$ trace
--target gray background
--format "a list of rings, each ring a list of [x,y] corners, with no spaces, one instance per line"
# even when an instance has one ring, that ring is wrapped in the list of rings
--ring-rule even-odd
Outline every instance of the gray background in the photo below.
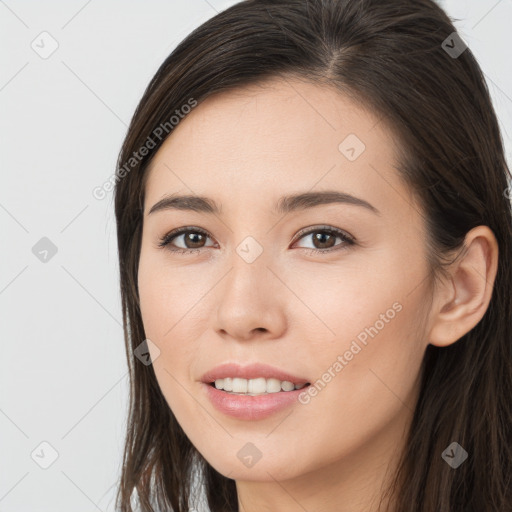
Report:
[[[113,497],[120,468],[126,416],[128,383],[122,331],[112,193],[100,201],[91,195],[94,188],[103,184],[115,170],[116,159],[127,125],[148,81],[175,45],[195,27],[236,1],[204,0],[131,2],[88,0],[39,2],[0,0],[0,125],[1,157],[0,221],[3,249],[0,270],[1,347],[0,368],[0,512],[88,512],[113,510]],[[441,1],[450,16],[462,19],[454,23],[463,39],[469,44],[483,68],[497,110],[510,162],[512,123],[512,76],[510,65],[512,3],[508,0]]]

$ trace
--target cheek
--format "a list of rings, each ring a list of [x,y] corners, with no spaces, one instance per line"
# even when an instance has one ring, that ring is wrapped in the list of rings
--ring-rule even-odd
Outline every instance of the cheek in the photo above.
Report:
[[[141,315],[146,337],[157,347],[158,357],[152,358],[154,371],[161,391],[179,421],[183,417],[193,417],[195,410],[189,393],[197,393],[198,382],[193,381],[191,371],[197,358],[202,336],[206,328],[203,298],[207,284],[203,279],[197,279],[197,272],[187,269],[168,268],[159,256],[141,253],[138,276]]]
[[[191,399],[197,392],[197,383],[191,380],[190,369],[197,354],[200,332],[190,332],[190,324],[194,325],[189,294],[177,293],[181,288],[174,278],[172,283],[156,266],[142,264],[140,268],[139,283],[140,305],[145,334],[157,348],[158,357],[152,357],[152,363],[159,388],[174,416],[185,432],[194,440],[197,420],[197,403]]]
[[[321,278],[316,273],[315,280],[301,281],[302,296],[308,291],[308,305],[318,316],[308,324],[304,323],[300,327],[308,332],[309,345],[300,350],[300,358],[309,361],[316,377],[315,386],[318,394],[310,397],[311,410],[330,409],[329,418],[325,418],[325,436],[339,421],[340,430],[355,442],[358,436],[364,435],[364,431],[381,427],[403,408],[414,410],[419,372],[427,343],[422,323],[426,310],[426,291],[419,278],[427,272],[421,260],[416,260],[416,268],[403,266],[391,258],[380,258],[379,265],[370,270],[356,272],[354,268],[336,280]]]
[[[422,276],[426,275],[427,270],[419,258],[406,265],[391,251],[376,253],[373,258],[363,261],[355,258],[336,268],[327,266],[314,271],[303,271],[290,273],[288,280],[297,296],[303,299],[303,306],[296,300],[292,310],[297,318],[301,307],[303,313],[302,318],[307,316],[308,324],[304,319],[301,328],[310,332],[309,339],[318,355],[330,350],[343,352],[350,349],[351,342],[355,340],[363,347],[373,344],[386,345],[389,349],[394,346],[416,350],[416,346],[409,343],[401,344],[404,339],[410,340],[418,321],[418,313],[421,309],[424,298],[420,295],[424,292],[420,285]]]
[[[196,270],[192,266],[186,267],[177,267],[169,265],[165,260],[165,255],[149,253],[142,250],[138,273],[138,284],[141,314],[146,334],[151,340],[151,336],[163,343],[163,348],[187,326],[200,328],[204,326],[198,324],[195,317],[202,309],[202,298],[205,294],[205,289],[212,285],[207,282],[208,275]],[[194,333],[190,333],[188,338],[193,343],[195,338]]]

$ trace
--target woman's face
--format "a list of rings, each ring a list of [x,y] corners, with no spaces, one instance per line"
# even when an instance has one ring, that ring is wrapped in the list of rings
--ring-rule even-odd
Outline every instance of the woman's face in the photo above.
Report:
[[[218,472],[238,481],[265,481],[293,479],[329,468],[330,475],[361,468],[369,475],[380,467],[401,444],[416,402],[420,367],[428,336],[429,275],[423,220],[418,207],[394,168],[392,132],[379,119],[334,90],[301,81],[274,81],[210,97],[182,119],[152,160],[145,195],[143,233],[138,280],[142,318],[158,382],[170,408],[192,443]],[[259,396],[242,396],[218,390],[201,380],[206,373],[224,363],[268,365],[310,384],[299,391],[282,391]],[[206,197],[219,211],[190,200],[149,211],[170,195]],[[160,240],[178,227],[190,230],[171,238],[167,246],[159,247]],[[230,401],[220,410],[209,397]],[[275,370],[256,370],[269,380]],[[256,384],[270,386],[276,382],[259,379]],[[280,199],[308,193],[302,200]]]

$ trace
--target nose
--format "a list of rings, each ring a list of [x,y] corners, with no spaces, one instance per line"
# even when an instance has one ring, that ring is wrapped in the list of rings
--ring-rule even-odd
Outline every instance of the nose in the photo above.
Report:
[[[235,253],[230,261],[231,267],[222,284],[217,290],[216,299],[215,331],[221,336],[225,338],[229,337],[241,341],[248,341],[252,339],[272,339],[282,337],[287,327],[287,315],[286,308],[290,301],[290,297],[286,295],[286,288],[276,276],[279,272],[271,263],[263,254],[254,261],[248,262]]]

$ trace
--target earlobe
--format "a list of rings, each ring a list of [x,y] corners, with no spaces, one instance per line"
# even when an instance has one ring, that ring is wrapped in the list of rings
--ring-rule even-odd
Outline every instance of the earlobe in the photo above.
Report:
[[[488,308],[492,294],[498,263],[498,245],[494,234],[488,226],[478,226],[469,231],[466,236],[463,250],[449,269],[450,279],[435,292],[436,296],[434,302],[436,309],[432,311],[432,317],[429,341],[432,345],[443,347],[454,343],[468,332],[480,322]]]

